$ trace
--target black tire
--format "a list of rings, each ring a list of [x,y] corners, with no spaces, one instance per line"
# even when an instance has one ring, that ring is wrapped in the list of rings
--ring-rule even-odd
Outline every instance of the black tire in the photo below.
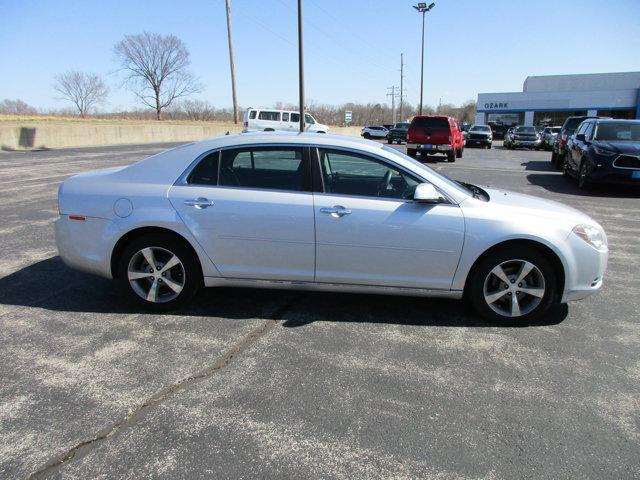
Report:
[[[549,314],[551,309],[555,309],[560,304],[560,296],[558,292],[558,280],[552,263],[546,254],[525,244],[521,246],[508,246],[492,252],[479,261],[474,267],[469,277],[465,290],[465,298],[479,315],[493,323],[512,326],[522,326],[540,322]],[[500,314],[490,307],[485,298],[484,292],[485,282],[494,268],[512,260],[519,261],[523,260],[533,264],[541,274],[544,280],[544,294],[537,305],[524,315],[510,317]],[[520,298],[524,309],[525,301],[536,301],[537,297],[526,295]],[[509,302],[513,295],[505,294],[499,301]]]
[[[371,137],[371,135],[367,132],[366,131],[363,135],[364,138],[366,139],[370,139]]]
[[[490,149],[492,148],[492,143],[489,143],[487,148]]]
[[[447,154],[447,158],[448,162],[455,162],[457,156],[457,152],[454,148],[454,150],[450,150]]]
[[[390,138],[392,137],[387,137],[387,142],[388,144],[392,144],[393,142],[394,141]]]
[[[416,158],[417,156],[417,150],[415,149],[411,149],[407,148],[407,155],[412,158]]]
[[[182,240],[173,235],[165,233],[151,233],[136,238],[127,245],[120,256],[117,266],[117,281],[121,290],[129,300],[149,310],[162,312],[176,309],[188,303],[200,290],[203,284],[203,277],[199,260],[188,245]],[[182,289],[176,297],[167,301],[155,303],[141,297],[134,289],[128,278],[128,267],[134,256],[144,248],[152,247],[165,250],[178,257],[185,271],[181,272]],[[163,287],[159,286],[157,291],[161,292]],[[169,292],[168,286],[163,286]],[[140,282],[147,280],[143,278]]]
[[[558,162],[557,155],[555,151],[552,151],[551,160],[552,165],[557,169],[558,169]]]
[[[458,158],[462,158],[463,156],[464,147],[463,147],[458,151],[456,153],[456,157]]]
[[[578,188],[585,191],[590,189],[592,185],[589,179],[588,163],[586,159],[583,159],[580,164],[579,170],[577,176]]]

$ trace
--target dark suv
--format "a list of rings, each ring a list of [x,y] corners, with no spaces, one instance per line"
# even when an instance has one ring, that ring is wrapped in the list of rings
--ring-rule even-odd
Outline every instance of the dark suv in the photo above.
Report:
[[[564,158],[567,152],[567,148],[566,148],[569,137],[573,134],[578,126],[585,120],[591,118],[597,118],[599,117],[579,116],[573,116],[567,118],[563,124],[560,132],[557,137],[557,138],[552,147],[551,163],[558,169],[562,169],[564,162]]]
[[[394,142],[403,143],[401,142],[406,142],[407,138],[407,132],[410,124],[406,122],[397,123],[389,130],[389,134],[387,136],[387,140],[390,145]]]
[[[581,123],[573,136],[569,138],[563,169],[565,176],[575,177],[578,181],[579,188],[585,189],[595,182],[640,185],[640,120],[588,119]]]

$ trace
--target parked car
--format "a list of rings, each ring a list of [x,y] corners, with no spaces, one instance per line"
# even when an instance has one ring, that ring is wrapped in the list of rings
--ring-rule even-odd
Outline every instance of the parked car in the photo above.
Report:
[[[368,139],[373,138],[386,138],[389,132],[387,128],[383,126],[367,126],[362,129],[361,134],[364,138]]]
[[[395,142],[399,143],[406,142],[407,138],[407,133],[409,126],[409,122],[403,122],[399,123],[396,123],[389,131],[387,138],[389,144]]]
[[[508,141],[511,141],[513,133],[516,127],[511,127],[504,133],[503,140],[503,145],[506,149],[506,145]]]
[[[552,148],[551,163],[558,169],[562,169],[564,164],[565,157],[567,150],[566,146],[569,138],[583,121],[589,118],[596,118],[598,117],[580,116],[571,116],[566,119],[562,126],[556,142],[555,141]]]
[[[455,119],[445,116],[415,116],[412,120],[408,129],[407,136],[407,154],[414,159],[419,151],[421,156],[437,154],[445,154],[449,162],[455,162],[455,159],[462,157],[464,148],[464,139],[461,131]]]
[[[491,121],[487,123],[491,127],[493,134],[494,139],[504,139],[506,134],[510,127],[501,122],[491,122]]]
[[[492,145],[493,136],[491,128],[487,125],[473,125],[469,130],[466,140],[466,146],[480,146],[485,147],[490,149]]]
[[[510,135],[506,136],[504,142],[504,146],[508,149],[523,148],[536,149],[540,148],[541,143],[541,139],[535,128],[531,126],[517,126]]]
[[[547,126],[543,131],[541,135],[542,139],[542,147],[546,150],[552,150],[554,144],[559,133],[560,133],[561,127],[557,126]]]
[[[295,132],[299,131],[300,115],[298,111],[293,111],[269,109],[260,109],[250,108],[245,111],[243,119],[243,132],[270,131],[288,131]],[[305,112],[305,131],[319,133],[326,133],[330,130],[328,126],[318,123],[311,114]]]
[[[568,141],[563,170],[566,176],[577,178],[579,188],[586,189],[594,183],[607,183],[640,185],[640,120],[628,120],[596,119],[592,118],[582,122]]]
[[[472,124],[466,123],[461,123],[460,126],[463,136],[466,139],[468,135],[469,129],[471,128]]]
[[[116,280],[129,300],[155,311],[172,310],[190,301],[202,287],[255,287],[430,296],[467,299],[481,315],[496,322],[525,323],[545,317],[558,303],[585,298],[601,288],[609,252],[603,227],[583,213],[550,200],[457,182],[384,144],[341,136],[312,134],[256,133],[224,136],[180,146],[130,165],[80,174],[64,180],[58,192],[59,214],[55,227],[58,250],[66,265]],[[332,298],[337,309],[342,297]]]

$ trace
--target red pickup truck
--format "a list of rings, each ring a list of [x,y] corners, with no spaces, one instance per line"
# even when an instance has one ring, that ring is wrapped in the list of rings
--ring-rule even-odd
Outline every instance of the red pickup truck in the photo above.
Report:
[[[444,116],[428,115],[430,116],[415,116],[412,120],[407,133],[407,155],[415,158],[419,151],[421,156],[437,154],[445,154],[449,162],[454,162],[456,158],[462,158],[464,147],[464,136],[456,120],[452,117]]]

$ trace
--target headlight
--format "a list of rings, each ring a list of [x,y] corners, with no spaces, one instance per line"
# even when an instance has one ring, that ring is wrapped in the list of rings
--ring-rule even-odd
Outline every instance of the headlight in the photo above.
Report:
[[[607,239],[602,230],[596,227],[588,225],[578,225],[573,228],[573,233],[586,242],[595,248],[599,250],[607,247]]]
[[[607,156],[611,156],[615,155],[615,152],[601,148],[597,146],[594,146],[594,152],[599,155]]]

